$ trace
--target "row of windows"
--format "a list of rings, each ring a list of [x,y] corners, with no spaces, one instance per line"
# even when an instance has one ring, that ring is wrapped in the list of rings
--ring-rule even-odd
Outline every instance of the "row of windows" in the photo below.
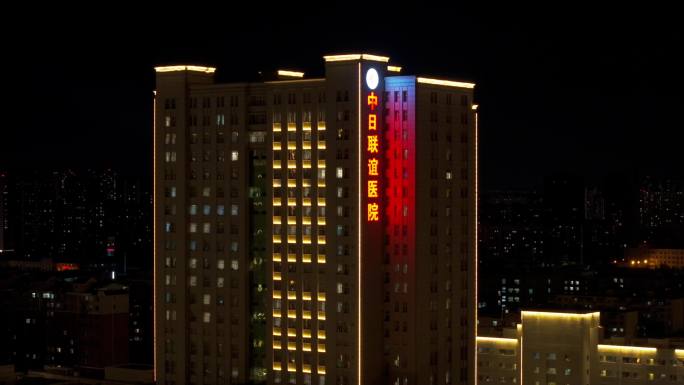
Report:
[[[164,196],[167,198],[177,198],[177,188],[174,186],[170,186],[164,188]],[[201,197],[208,198],[212,196],[212,188],[207,186],[201,188]],[[195,186],[188,186],[188,194],[190,198],[194,198],[198,197],[198,188]],[[224,198],[225,196],[224,187],[216,187],[215,192],[216,198]],[[237,188],[230,188],[230,198],[237,198],[239,194]]]

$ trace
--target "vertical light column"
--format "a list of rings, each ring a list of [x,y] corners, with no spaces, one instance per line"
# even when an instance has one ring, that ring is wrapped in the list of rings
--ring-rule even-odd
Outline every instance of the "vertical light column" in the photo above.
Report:
[[[154,98],[153,99],[153,371],[154,381],[157,382],[157,276],[156,272],[157,266],[157,137],[156,114],[156,91],[153,91]]]

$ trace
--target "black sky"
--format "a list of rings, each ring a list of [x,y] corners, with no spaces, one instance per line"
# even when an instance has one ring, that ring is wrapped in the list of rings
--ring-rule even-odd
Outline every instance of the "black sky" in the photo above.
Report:
[[[216,8],[148,13],[119,10],[80,10],[69,17],[54,17],[48,12],[29,16],[20,33],[5,27],[12,74],[5,81],[21,103],[11,114],[19,120],[7,119],[0,133],[0,168],[111,167],[142,176],[151,175],[151,99],[154,86],[154,64],[192,63],[218,66],[217,76],[224,81],[251,79],[256,72],[284,67],[322,74],[324,54],[358,51],[386,54],[408,73],[427,74],[477,82],[476,98],[481,107],[481,178],[485,187],[524,187],[538,181],[542,175],[567,172],[590,176],[643,173],[684,176],[682,149],[684,124],[683,70],[684,66],[684,35],[681,21],[673,10],[647,10],[627,16],[586,16],[592,13],[550,13],[543,17],[531,13],[494,18],[489,11],[467,12],[456,9],[412,9],[405,11],[380,11],[378,17],[349,5],[322,8],[317,12],[269,10],[265,7],[238,11]]]

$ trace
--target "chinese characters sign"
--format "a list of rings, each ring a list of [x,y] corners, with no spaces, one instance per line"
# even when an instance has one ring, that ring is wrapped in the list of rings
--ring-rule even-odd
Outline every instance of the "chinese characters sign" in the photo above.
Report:
[[[369,222],[378,222],[380,218],[380,206],[379,202],[380,192],[379,170],[380,156],[380,136],[378,132],[378,97],[373,90],[377,85],[377,80],[372,85],[368,80],[371,72],[375,72],[371,78],[377,78],[377,73],[375,69],[369,69],[367,76],[367,83],[371,90],[367,97],[368,114],[366,121],[366,135],[367,171],[366,175],[367,220]]]

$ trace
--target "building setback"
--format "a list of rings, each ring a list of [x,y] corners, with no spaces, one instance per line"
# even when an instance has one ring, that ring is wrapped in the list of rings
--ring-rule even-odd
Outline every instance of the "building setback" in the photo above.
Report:
[[[256,83],[214,84],[214,68],[194,66],[158,66],[155,99],[155,345],[156,379],[159,384],[239,384],[251,382],[294,384],[475,384],[476,288],[477,106],[472,103],[474,84],[399,74],[400,68],[388,65],[389,57],[363,54],[325,56],[325,78],[305,78],[301,72],[278,71],[279,80]]]

